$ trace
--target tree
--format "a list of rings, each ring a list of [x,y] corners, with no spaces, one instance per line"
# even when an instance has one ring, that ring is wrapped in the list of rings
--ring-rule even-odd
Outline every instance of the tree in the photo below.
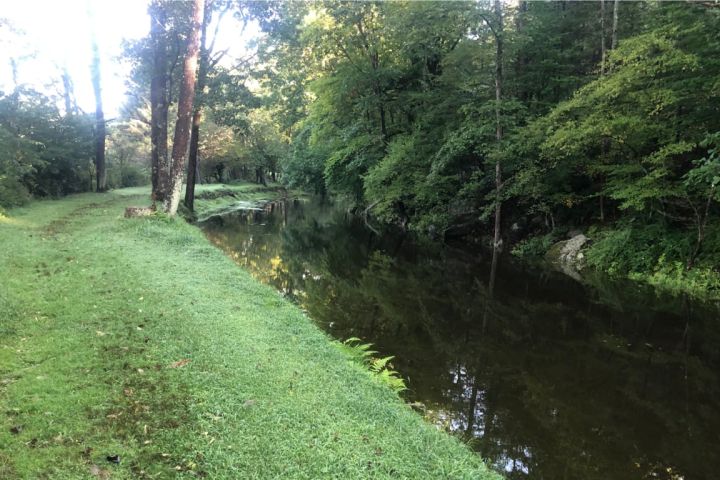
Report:
[[[611,49],[615,49],[617,45],[618,39],[618,21],[619,15],[618,17],[620,1],[618,0],[614,0],[613,13],[612,38],[611,36]]]
[[[207,78],[212,68],[222,59],[226,52],[222,51],[211,58],[220,23],[232,4],[226,4],[219,14],[212,40],[208,43],[208,26],[212,20],[214,9],[219,3],[218,1],[205,0],[203,20],[201,31],[201,41],[199,57],[199,66],[197,76],[197,97],[193,116],[188,163],[188,171],[184,204],[191,212],[194,208],[195,186],[199,172],[199,161],[200,129],[203,113],[202,109],[205,102],[205,90],[207,83]]]
[[[91,68],[93,89],[95,97],[95,128],[94,132],[95,140],[95,158],[96,180],[96,192],[102,192],[106,190],[106,171],[105,152],[106,130],[102,99],[100,63],[99,51],[96,39],[93,33],[91,44],[93,55]]]
[[[495,27],[488,23],[493,32],[496,46],[495,65],[495,99],[496,103],[495,107],[496,139],[498,144],[502,143],[503,137],[503,129],[501,121],[503,77],[503,64],[504,28],[502,6],[500,0],[494,0]],[[492,297],[494,289],[499,251],[502,245],[501,234],[501,223],[502,201],[501,192],[503,184],[502,175],[502,168],[499,156],[495,162],[495,205],[494,224],[493,247],[491,273],[489,288],[490,297]]]
[[[168,126],[168,60],[166,36],[167,12],[165,7],[160,0],[154,0],[150,5],[150,36],[153,54],[152,61],[152,77],[150,85],[150,122],[151,160],[152,200],[163,202],[165,198],[168,185],[162,185],[169,167],[167,146]]]
[[[75,97],[74,91],[74,87],[72,79],[65,65],[62,69],[62,73],[61,77],[63,85],[63,96],[65,108],[65,115],[78,114],[78,108]]]
[[[164,202],[164,209],[170,216],[175,215],[179,204],[191,126],[191,121],[195,92],[196,74],[200,45],[200,39],[203,17],[203,0],[193,0],[191,14],[191,26],[183,62],[182,77],[178,102],[178,110],[174,136],[170,170],[167,183],[169,187]]]
[[[720,50],[720,43],[703,32],[715,29],[719,18],[705,15],[696,7],[679,9],[672,6],[661,6],[649,31],[626,39],[609,52],[607,73],[582,88],[569,100],[561,103],[539,122],[540,154],[546,163],[554,164],[558,182],[572,187],[573,199],[565,202],[564,209],[582,210],[584,199],[595,195],[593,179],[599,174],[603,176],[602,193],[614,202],[626,222],[636,221],[635,231],[642,225],[660,225],[668,237],[678,229],[686,231],[689,225],[695,233],[693,242],[684,234],[689,243],[683,260],[687,268],[692,268],[701,251],[716,196],[713,179],[716,165],[713,135],[720,127],[713,110],[718,94],[714,80],[719,68],[714,59]],[[644,255],[650,263],[641,268],[655,268],[661,254]],[[693,38],[681,34],[678,23],[697,32]]]
[[[8,96],[0,96],[0,206],[12,206],[21,204],[29,199],[29,194],[38,197],[59,196],[92,190],[92,161],[94,155],[93,118],[89,115],[62,115],[57,107],[59,98],[50,98],[36,91],[21,87]]]

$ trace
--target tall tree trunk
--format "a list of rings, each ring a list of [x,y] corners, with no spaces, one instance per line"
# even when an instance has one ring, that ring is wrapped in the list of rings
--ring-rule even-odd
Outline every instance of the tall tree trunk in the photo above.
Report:
[[[193,115],[188,158],[188,164],[186,186],[184,204],[190,211],[194,211],[195,186],[197,182],[197,176],[199,165],[198,158],[200,126],[202,114],[198,105],[195,110]],[[198,88],[199,90],[199,81]]]
[[[687,261],[686,268],[688,270],[692,269],[697,258],[702,248],[704,240],[707,223],[710,215],[710,210],[717,187],[713,185],[710,190],[706,202],[705,207],[703,212],[701,212],[694,207],[693,207],[696,219],[696,224],[697,234],[695,246]]]
[[[95,130],[94,134],[95,148],[96,192],[102,192],[106,190],[105,144],[106,136],[106,131],[102,100],[100,62],[98,45],[93,34],[92,43],[92,51],[93,55],[91,69],[93,87],[95,98]]]
[[[519,0],[518,5],[517,13],[515,16],[515,21],[516,33],[520,38],[524,34],[528,12],[528,0]],[[516,78],[521,79],[525,72],[525,68],[528,62],[527,54],[522,49],[518,49],[517,56],[515,63],[515,74]],[[516,95],[519,100],[527,101],[528,95],[525,87],[521,86],[522,82],[519,82]]]
[[[495,33],[496,46],[495,87],[496,104],[495,108],[496,124],[496,139],[499,145],[503,138],[503,131],[501,121],[501,111],[503,76],[503,17],[502,6],[500,0],[495,0],[494,5],[495,14],[497,22]],[[495,213],[493,247],[491,270],[491,275],[489,285],[489,295],[491,299],[493,297],[497,270],[498,259],[502,243],[501,238],[501,208],[502,170],[500,161],[498,156],[495,166]]]
[[[606,54],[606,40],[605,17],[605,0],[600,0],[600,9],[601,39],[601,67],[600,74],[602,78],[605,74]],[[605,217],[604,210],[604,196],[602,192],[603,188],[603,180],[601,175],[600,182],[599,207],[600,221],[603,222]],[[603,157],[607,150],[606,142],[603,139],[602,148]]]
[[[178,110],[173,143],[171,168],[169,180],[170,189],[164,203],[164,209],[170,216],[175,215],[179,204],[184,173],[185,159],[188,149],[195,92],[196,75],[200,45],[200,36],[203,19],[203,0],[193,0],[191,19],[192,26],[188,39],[183,65],[183,72],[178,103]]]
[[[618,22],[619,0],[614,0],[613,15],[612,35],[611,44],[611,49],[613,50],[616,48],[617,44]]]
[[[601,76],[603,76],[605,72],[606,52],[606,42],[605,19],[605,0],[600,0],[600,15],[601,37]]]
[[[198,157],[199,143],[200,125],[202,118],[202,97],[197,100],[193,117],[190,144],[190,149],[188,157],[188,171],[184,203],[190,211],[194,210],[195,187],[197,180],[197,174],[199,167]],[[211,0],[205,0],[204,7],[204,12],[201,33],[201,42],[198,73],[197,78],[197,92],[201,97],[205,87],[209,64],[209,52],[207,48],[207,29],[211,16]]]
[[[387,143],[388,137],[386,119],[386,112],[382,93],[382,89],[379,81],[377,78],[379,67],[379,55],[376,51],[371,54],[371,62],[375,77],[374,84],[375,82],[374,88],[378,103],[378,107],[380,120],[380,128],[383,141]]]
[[[65,115],[77,114],[77,106],[74,95],[74,89],[72,79],[67,69],[67,67],[63,67],[62,74],[63,90],[63,94],[65,106]]]
[[[164,201],[167,186],[160,183],[166,179],[169,165],[168,158],[167,138],[168,122],[168,82],[167,47],[165,31],[167,20],[167,15],[164,7],[158,0],[154,0],[150,5],[151,27],[151,38],[153,49],[153,61],[150,98],[151,104],[151,163],[152,201]]]

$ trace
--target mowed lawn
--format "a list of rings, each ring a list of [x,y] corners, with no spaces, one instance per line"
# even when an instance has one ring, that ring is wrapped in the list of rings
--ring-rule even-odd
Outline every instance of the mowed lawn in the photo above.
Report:
[[[0,479],[152,478],[315,479],[333,478],[496,479],[464,444],[428,424],[362,366],[352,361],[295,306],[269,287],[261,285],[209,243],[198,229],[180,219],[157,217],[123,219],[124,206],[148,204],[145,192],[139,189],[98,194],[84,194],[53,201],[38,201],[0,217]]]

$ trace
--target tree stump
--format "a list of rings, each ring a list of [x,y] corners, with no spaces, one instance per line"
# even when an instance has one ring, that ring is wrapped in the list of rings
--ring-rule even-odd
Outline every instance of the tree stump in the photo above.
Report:
[[[142,217],[153,215],[156,211],[155,205],[152,205],[148,207],[127,207],[124,214],[125,218]]]

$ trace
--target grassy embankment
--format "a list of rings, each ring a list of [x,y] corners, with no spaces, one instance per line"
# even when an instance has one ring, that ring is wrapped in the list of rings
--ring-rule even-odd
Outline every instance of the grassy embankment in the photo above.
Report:
[[[272,288],[259,284],[207,241],[199,230],[181,220],[158,217],[122,219],[124,206],[147,204],[145,190],[131,189],[103,194],[84,194],[57,201],[41,201],[11,211],[0,222],[0,478],[311,478],[458,478],[495,478],[468,448],[428,424],[361,366],[352,361],[296,307],[279,296]],[[119,465],[107,460],[119,454]]]

